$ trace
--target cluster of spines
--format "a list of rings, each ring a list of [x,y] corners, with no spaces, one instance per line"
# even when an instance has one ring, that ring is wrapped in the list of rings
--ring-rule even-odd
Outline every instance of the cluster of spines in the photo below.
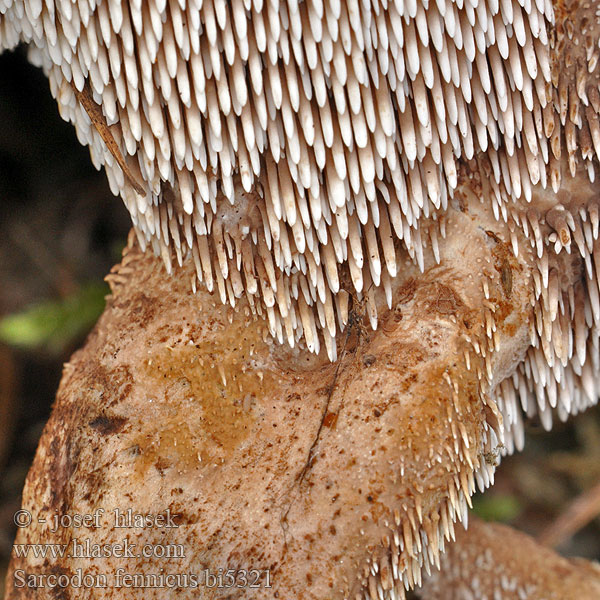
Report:
[[[425,515],[419,502],[424,490],[415,488],[414,495],[415,503],[411,506],[405,505],[393,511],[393,520],[383,522],[384,532],[381,536],[382,551],[367,561],[358,577],[362,584],[362,591],[356,595],[356,600],[404,599],[405,591],[420,586],[423,571],[429,574],[432,568],[439,569],[446,542],[455,541],[454,523],[460,522],[466,528],[471,500],[477,486],[482,491],[493,483],[495,463],[481,459],[479,464],[468,469],[464,463],[448,486],[447,496],[433,513]],[[495,453],[498,442],[493,430],[489,429],[481,441],[486,455]]]
[[[552,193],[536,190],[531,203],[511,201],[508,191],[502,185],[498,187],[500,200],[496,205],[499,214],[506,222],[503,236],[516,258],[521,257],[533,266],[530,282],[531,311],[532,317],[529,323],[530,347],[515,373],[497,385],[494,396],[503,419],[503,454],[522,448],[524,439],[523,423],[537,415],[545,429],[551,430],[554,412],[563,422],[570,415],[577,414],[597,402],[600,392],[597,381],[600,370],[600,205],[592,187],[579,177],[570,185],[568,179],[563,183],[563,206]],[[483,368],[478,367],[477,374],[484,388],[490,389],[493,383],[491,359],[499,344],[495,319],[496,303],[490,296],[493,280],[498,274],[488,269],[483,282],[482,331],[477,335],[466,335],[465,365],[471,370],[471,354],[484,358]],[[470,180],[469,194],[478,187],[479,176]]]
[[[363,589],[356,596],[356,600],[404,599],[405,591],[420,586],[423,571],[429,574],[432,568],[440,568],[440,557],[444,551],[445,543],[454,540],[454,523],[461,522],[467,527],[468,509],[472,508],[471,499],[477,488],[482,491],[493,484],[495,469],[505,446],[502,419],[495,395],[490,394],[490,383],[484,368],[479,372],[479,401],[485,406],[489,416],[478,439],[469,435],[463,421],[473,419],[472,411],[480,411],[480,405],[464,402],[458,383],[451,374],[445,373],[443,378],[450,391],[451,400],[447,405],[451,438],[444,448],[431,448],[423,468],[433,473],[444,463],[443,474],[454,473],[448,482],[445,498],[435,510],[428,514],[422,509],[427,490],[418,482],[414,482],[412,492],[407,500],[390,512],[390,517],[382,522],[381,549],[367,560],[358,576]],[[485,346],[485,331],[473,331],[472,343],[476,338],[481,340],[481,347]],[[405,467],[402,459],[399,465],[399,477],[404,478]],[[434,434],[425,423],[422,435],[426,436]],[[473,359],[473,368],[485,361]]]
[[[515,373],[492,389],[493,377],[491,358],[498,347],[498,331],[495,320],[496,302],[491,289],[499,283],[493,280],[501,275],[486,271],[483,286],[482,326],[464,337],[465,344],[464,359],[467,370],[475,369],[480,383],[480,401],[491,410],[482,439],[482,450],[477,464],[469,461],[471,441],[460,427],[460,419],[452,419],[453,446],[446,453],[457,458],[455,482],[450,482],[445,503],[433,517],[437,528],[424,518],[418,506],[405,507],[389,535],[384,537],[383,544],[390,551],[369,563],[364,574],[361,599],[404,598],[404,590],[419,585],[422,572],[437,564],[445,541],[449,540],[448,513],[456,520],[464,514],[457,508],[470,506],[470,498],[476,486],[482,491],[493,482],[495,468],[501,456],[522,448],[524,439],[524,422],[537,416],[544,427],[550,430],[554,411],[562,421],[596,403],[600,392],[597,383],[600,370],[600,290],[599,237],[599,205],[595,199],[583,206],[554,206],[544,215],[531,208],[520,214],[515,208],[510,215],[511,224],[524,234],[525,244],[512,241],[514,256],[528,252],[537,259],[537,269],[531,276],[531,295],[534,313],[530,329],[531,348]],[[573,266],[563,262],[567,282],[559,280],[560,260],[570,260],[571,252],[581,264],[581,278],[571,270]],[[457,393],[453,407],[459,415],[462,409]],[[448,375],[447,385],[457,388]],[[417,547],[415,535],[423,542]],[[396,543],[385,544],[385,538]]]
[[[600,392],[597,383],[600,370],[600,276],[599,206],[596,199],[583,197],[567,207],[556,205],[543,214],[530,207],[520,211],[514,204],[509,214],[510,231],[519,230],[519,236],[512,235],[512,247],[515,257],[528,252],[537,265],[530,279],[532,304],[534,316],[530,324],[531,348],[515,373],[493,388],[493,372],[491,358],[499,345],[498,330],[495,318],[497,300],[491,290],[498,289],[501,275],[485,269],[482,292],[484,296],[480,327],[463,335],[465,344],[464,359],[467,370],[475,369],[480,385],[480,401],[488,407],[488,416],[482,439],[482,447],[477,464],[469,460],[471,442],[460,426],[460,419],[452,419],[453,446],[446,453],[457,458],[455,481],[449,484],[446,502],[434,516],[438,529],[428,526],[417,506],[405,507],[390,535],[396,537],[396,546],[389,544],[390,552],[370,563],[364,575],[362,599],[404,598],[404,588],[411,589],[419,583],[422,570],[438,563],[438,553],[449,536],[447,531],[440,528],[448,507],[468,506],[476,484],[482,491],[492,483],[499,457],[522,448],[524,439],[524,422],[537,416],[544,427],[550,430],[554,412],[562,420],[596,403]],[[413,540],[417,531],[424,542],[417,552],[411,547],[407,553],[407,540]],[[459,415],[462,409],[457,391],[453,408]],[[445,376],[448,386],[458,388],[450,377]],[[453,515],[460,517],[461,512],[454,510]],[[505,196],[506,207],[511,204]]]
[[[531,245],[531,251],[538,255],[537,270],[533,275],[534,297],[534,317],[530,325],[531,346],[525,359],[516,372],[505,384],[503,395],[506,404],[514,406],[518,397],[524,413],[529,417],[538,414],[544,427],[549,430],[552,426],[552,414],[555,409],[561,421],[597,402],[599,392],[596,375],[600,372],[600,284],[598,204],[594,198],[586,205],[578,207],[576,201],[570,211],[560,204],[543,215],[531,209],[526,216],[530,226],[524,229]],[[561,272],[560,264],[565,264],[570,254],[574,255],[581,266],[580,281],[564,282],[566,274]]]
[[[420,586],[423,568],[429,574],[431,566],[439,567],[440,554],[444,553],[445,543],[455,539],[454,523],[459,522],[467,525],[468,505],[463,493],[460,489],[452,499],[448,498],[435,515],[424,517],[412,512],[405,514],[395,511],[393,523],[386,523],[387,532],[382,535],[382,545],[386,552],[377,559],[373,559],[364,565],[363,571],[359,577],[363,582],[363,590],[355,596],[356,600],[405,599],[405,591]]]
[[[531,129],[531,112],[545,106],[551,74],[547,26],[553,17],[550,2],[436,2],[426,8],[421,2],[319,1],[150,2],[48,3],[3,0],[0,42],[9,46],[16,35],[34,43],[35,60],[47,70],[63,116],[75,122],[80,139],[89,145],[96,166],[105,165],[113,191],[121,192],[141,237],[170,263],[173,252],[180,263],[188,253],[197,260],[199,277],[209,288],[218,287],[223,301],[234,302],[242,293],[269,316],[273,335],[293,343],[304,336],[310,350],[319,351],[321,333],[332,357],[335,332],[343,323],[336,308],[341,266],[348,264],[353,294],[382,285],[398,271],[394,239],[421,265],[428,228],[422,223],[444,210],[457,182],[457,160],[488,149],[508,161],[543,162]],[[108,125],[112,127],[123,156],[137,159],[145,195],[137,194],[79,104],[71,86],[80,91],[88,86]],[[258,213],[248,232],[227,226],[229,206],[241,203],[243,194],[252,194]],[[169,187],[178,199],[176,208],[163,197]],[[224,244],[235,251],[217,254]],[[521,189],[512,181],[516,197]]]

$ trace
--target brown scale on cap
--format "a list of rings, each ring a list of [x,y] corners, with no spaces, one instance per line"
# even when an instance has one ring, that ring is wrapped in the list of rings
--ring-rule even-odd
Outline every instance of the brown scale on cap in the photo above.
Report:
[[[276,374],[275,388],[292,383],[312,410],[307,426],[287,448],[267,456],[286,477],[253,498],[276,508],[282,536],[268,536],[233,504],[223,518],[224,542],[214,545],[213,564],[227,563],[238,547],[232,510],[246,526],[243,557],[256,547],[276,565],[282,593],[325,598],[322,586],[332,583],[334,596],[393,597],[420,582],[421,570],[435,563],[477,484],[483,489],[493,481],[494,455],[522,447],[524,419],[538,415],[545,427],[598,401],[600,311],[597,166],[600,155],[599,18],[596,3],[502,2],[369,2],[248,0],[177,2],[173,0],[85,3],[0,0],[0,48],[30,42],[32,60],[44,68],[64,119],[72,121],[98,167],[104,165],[113,190],[124,198],[142,248],[150,244],[171,272],[174,260],[180,264],[179,276],[163,282],[155,270],[149,278],[175,307],[194,304],[181,290],[191,279],[198,306],[234,331],[257,315],[267,320],[256,340],[288,342],[283,348],[267,342],[258,352],[269,368],[244,363],[244,367]],[[205,408],[209,410],[245,360],[227,353],[225,343],[215,343],[215,353],[194,358],[213,367]],[[333,519],[326,501],[328,485],[339,488],[345,504],[341,538],[325,531]],[[151,452],[165,474],[174,435],[164,433]],[[110,277],[133,299],[136,270],[124,265]],[[245,438],[232,426],[213,433],[216,443],[239,450]],[[164,352],[134,380],[142,397],[144,376],[174,368]],[[392,444],[382,444],[372,420],[386,414],[395,423]],[[316,581],[300,568],[315,556],[332,576]],[[100,332],[129,310],[117,293]],[[49,492],[31,477],[25,503]],[[197,527],[217,527],[194,506]],[[227,308],[211,304],[205,291],[216,291]],[[170,331],[167,349],[184,343]],[[70,507],[85,508],[85,498],[73,496]],[[202,455],[206,439],[189,442]],[[243,375],[238,392],[253,384]],[[294,376],[294,361],[307,366]],[[353,462],[339,458],[351,450]]]

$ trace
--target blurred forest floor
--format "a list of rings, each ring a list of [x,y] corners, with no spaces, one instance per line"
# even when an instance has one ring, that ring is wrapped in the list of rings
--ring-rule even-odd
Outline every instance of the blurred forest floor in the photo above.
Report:
[[[21,490],[43,428],[51,409],[63,364],[83,340],[100,313],[109,288],[102,282],[104,276],[119,258],[130,224],[124,205],[110,193],[104,174],[94,171],[87,150],[78,144],[73,128],[61,120],[43,73],[28,64],[23,50],[0,55],[0,599],[14,535],[13,515],[20,505]],[[587,524],[572,523],[558,549],[561,553],[600,559],[600,412],[598,407],[563,424],[556,423],[552,433],[545,433],[536,422],[528,426],[525,452],[503,460],[492,489],[475,499],[476,510],[482,517],[507,522],[539,538],[577,498],[586,500],[585,509],[576,509],[575,516],[586,513]]]
[[[80,345],[102,311],[109,289],[103,280],[112,265],[118,262],[130,227],[129,217],[121,201],[111,194],[105,176],[93,168],[87,149],[79,145],[73,127],[60,118],[46,78],[40,70],[29,65],[23,50],[0,55],[0,581],[4,579],[16,529],[13,524],[13,515],[20,505],[21,490],[58,387],[63,364]],[[0,582],[0,599],[5,586]]]

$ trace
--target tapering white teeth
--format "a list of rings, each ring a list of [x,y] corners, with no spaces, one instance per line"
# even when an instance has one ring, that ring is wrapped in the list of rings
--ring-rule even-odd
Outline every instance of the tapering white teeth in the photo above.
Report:
[[[306,277],[300,257],[309,253],[313,265],[323,264],[328,288],[335,295],[340,285],[335,272],[347,261],[355,291],[361,291],[368,276],[380,287],[384,270],[393,278],[397,272],[395,245],[402,239],[414,261],[423,266],[419,221],[443,209],[458,184],[456,158],[494,149],[508,168],[495,171],[496,183],[503,182],[514,199],[530,197],[531,184],[546,180],[557,186],[560,175],[555,169],[547,178],[548,153],[543,150],[546,138],[556,129],[552,111],[544,107],[544,132],[531,117],[534,101],[547,108],[546,89],[553,74],[546,24],[554,18],[548,5],[483,2],[474,7],[440,1],[426,9],[417,2],[391,4],[385,8],[365,3],[194,2],[183,5],[163,0],[145,5],[133,1],[126,12],[117,1],[81,6],[63,2],[12,3],[2,0],[9,18],[0,20],[0,47],[13,45],[16,36],[35,43],[37,60],[57,83],[66,78],[81,92],[86,84],[107,124],[121,124],[119,151],[127,164],[136,156],[145,189],[132,201],[118,164],[97,139],[81,112],[62,101],[61,113],[76,124],[80,138],[90,144],[95,163],[105,165],[113,189],[122,193],[135,224],[148,242],[161,231],[161,254],[171,247],[178,258],[203,248],[202,277],[218,269],[225,282],[237,270],[237,287],[269,304],[275,296],[273,332],[285,330],[277,321],[292,311],[294,325],[306,332],[295,293],[276,294],[277,284],[255,285],[256,262],[265,263],[251,234],[247,251],[224,270],[223,252],[212,239],[212,224],[219,219],[219,192],[235,205],[239,188],[253,194],[274,267],[285,274],[282,285],[289,286],[290,269],[299,268],[299,285]],[[579,70],[573,92],[590,109],[581,153],[588,162],[600,149],[596,93],[587,91],[584,72]],[[577,164],[579,120],[566,83],[558,87],[557,104],[565,131],[571,169]],[[161,181],[170,186],[179,197],[176,206],[189,216],[185,233],[179,212],[152,209],[163,202]],[[310,312],[323,312],[322,293],[305,297]],[[255,224],[223,235],[227,237],[248,236]],[[591,47],[587,52],[588,67],[598,61]],[[289,298],[290,306],[279,305],[282,297]],[[555,156],[561,150],[557,141],[552,147]],[[322,328],[313,316],[318,336]]]

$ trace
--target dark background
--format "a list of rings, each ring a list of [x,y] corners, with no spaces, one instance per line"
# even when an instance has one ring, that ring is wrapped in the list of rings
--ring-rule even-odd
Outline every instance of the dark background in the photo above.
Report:
[[[40,301],[61,303],[91,283],[98,283],[119,258],[129,227],[129,218],[121,201],[110,193],[104,174],[94,170],[87,149],[79,145],[72,125],[62,122],[43,73],[28,64],[24,50],[0,54],[0,317],[17,313]],[[574,500],[600,483],[600,410],[593,409],[564,425],[557,423],[553,432],[547,435],[535,422],[528,427],[526,453],[504,460],[496,478],[496,484],[484,497],[476,498],[476,508],[481,516],[505,521],[537,536]],[[48,348],[45,344],[26,349],[0,342],[0,596],[15,530],[11,520],[20,503],[21,489],[58,386],[63,363],[82,342],[87,330],[66,335],[61,348]],[[564,553],[600,559],[600,520],[598,516],[559,548]],[[600,512],[600,498],[595,513]]]
[[[24,49],[0,54],[0,317],[17,313],[40,301],[60,304],[92,285],[99,286],[112,265],[118,261],[130,226],[128,215],[122,202],[111,194],[104,174],[93,169],[88,150],[77,142],[74,128],[61,119],[43,72],[28,63]],[[27,349],[0,343],[0,580],[4,577],[14,535],[13,515],[19,506],[22,486],[57,390],[63,364],[82,342],[88,331],[80,330],[64,336],[58,348],[45,345]],[[0,581],[0,599],[4,584]]]

